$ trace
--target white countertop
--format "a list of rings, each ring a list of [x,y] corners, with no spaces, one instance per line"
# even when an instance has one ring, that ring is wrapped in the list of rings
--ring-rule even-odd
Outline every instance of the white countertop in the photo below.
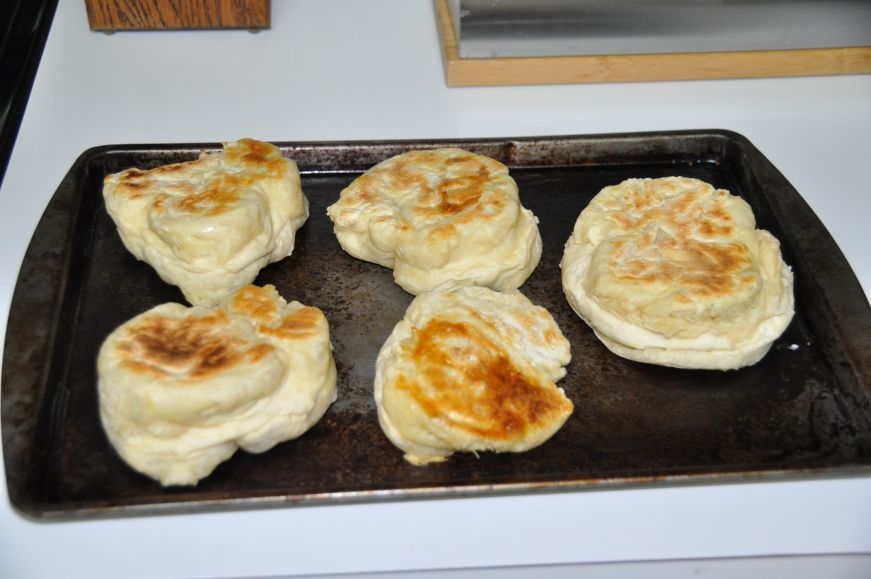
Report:
[[[89,32],[83,1],[61,0],[0,195],[0,335],[5,335],[6,315],[23,253],[46,203],[77,156],[91,146],[116,143],[216,142],[246,136],[275,141],[354,140],[582,134],[704,128],[730,129],[746,136],[773,162],[816,211],[843,250],[867,294],[871,286],[869,162],[871,155],[871,76],[568,86],[449,89],[444,84],[439,43],[429,0],[289,0],[273,2],[273,28],[255,34],[244,31],[155,32],[106,34]],[[18,577],[252,576],[546,564],[804,554],[871,553],[871,477],[577,492],[511,497],[396,502],[40,524],[20,517],[7,502],[4,475],[0,503],[0,576]]]

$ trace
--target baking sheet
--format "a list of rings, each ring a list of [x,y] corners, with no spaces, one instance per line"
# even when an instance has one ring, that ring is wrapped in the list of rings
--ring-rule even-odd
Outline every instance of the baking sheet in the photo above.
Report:
[[[166,488],[127,467],[108,444],[98,419],[95,360],[101,342],[117,325],[159,303],[183,300],[181,294],[125,250],[101,202],[102,176],[132,166],[144,168],[196,158],[201,149],[220,149],[220,145],[103,146],[88,150],[74,163],[39,223],[23,263],[9,315],[2,371],[2,431],[8,490],[12,504],[24,515],[45,519],[287,505],[624,487],[628,485],[680,484],[866,474],[871,459],[871,309],[853,273],[826,230],[790,184],[749,141],[734,132],[713,130],[567,137],[442,141],[332,143],[277,143],[300,167],[311,211],[292,256],[263,270],[255,283],[273,283],[285,297],[322,308],[330,323],[338,372],[339,399],[312,430],[259,456],[240,451],[195,487]],[[341,250],[324,211],[356,175],[384,158],[409,149],[455,145],[497,158],[510,166],[525,205],[539,217],[544,246],[541,263],[521,290],[536,303],[549,309],[572,345],[573,359],[561,384],[576,406],[573,414],[552,440],[525,454],[460,454],[443,463],[420,468],[408,464],[380,431],[371,392],[375,355],[412,298],[394,284],[390,270],[352,258]],[[560,287],[559,260],[577,215],[601,188],[629,177],[694,176],[743,196],[752,205],[760,227],[774,232],[796,277],[797,316],[763,361],[752,367],[730,372],[686,371],[629,362],[608,352],[569,307]]]

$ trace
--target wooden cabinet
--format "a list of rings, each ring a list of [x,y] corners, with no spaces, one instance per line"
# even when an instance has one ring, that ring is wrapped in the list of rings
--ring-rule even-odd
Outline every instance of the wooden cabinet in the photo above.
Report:
[[[91,30],[103,31],[178,29],[200,29],[233,28],[261,29],[270,27],[270,0],[85,0]]]

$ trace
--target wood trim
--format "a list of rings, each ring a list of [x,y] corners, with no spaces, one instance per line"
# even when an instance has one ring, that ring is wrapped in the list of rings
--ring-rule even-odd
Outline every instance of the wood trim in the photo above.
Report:
[[[835,48],[654,54],[496,58],[459,58],[457,38],[447,5],[447,0],[434,0],[437,20],[441,41],[447,86],[527,85],[712,79],[778,77],[871,73],[871,46]]]

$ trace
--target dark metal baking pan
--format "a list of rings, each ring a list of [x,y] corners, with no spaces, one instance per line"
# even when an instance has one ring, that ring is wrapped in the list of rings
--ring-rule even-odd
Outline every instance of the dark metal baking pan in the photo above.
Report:
[[[165,488],[125,466],[107,442],[98,419],[95,360],[100,343],[115,326],[158,303],[183,300],[179,292],[126,252],[101,202],[102,176],[131,166],[148,167],[195,158],[201,149],[217,149],[220,145],[103,146],[83,152],[58,188],[37,228],[22,265],[9,316],[2,371],[2,432],[8,489],[12,504],[23,514],[40,518],[191,511],[206,509],[532,492],[658,484],[685,484],[868,474],[871,463],[871,314],[866,297],[836,244],[796,191],[747,139],[729,131],[698,131],[569,137],[445,141],[279,144],[299,164],[312,211],[292,256],[261,271],[256,283],[273,283],[285,297],[323,308],[331,326],[339,378],[339,399],[312,430],[257,457],[241,451],[193,488]],[[573,359],[561,384],[577,408],[566,424],[549,442],[525,454],[459,454],[444,463],[414,468],[380,431],[371,394],[374,357],[412,298],[394,284],[389,270],[349,257],[338,245],[324,210],[357,174],[386,157],[406,150],[449,144],[487,154],[508,164],[519,185],[523,203],[539,217],[545,252],[539,266],[522,289],[533,301],[549,309],[572,344]],[[568,306],[561,289],[558,263],[577,215],[601,188],[629,177],[694,176],[743,196],[752,205],[760,226],[774,232],[796,277],[797,314],[789,328],[758,365],[732,372],[687,371],[634,363],[610,354]]]

